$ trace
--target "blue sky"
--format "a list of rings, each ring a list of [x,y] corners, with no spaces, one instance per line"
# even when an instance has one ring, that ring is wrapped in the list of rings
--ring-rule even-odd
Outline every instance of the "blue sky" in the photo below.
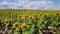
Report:
[[[16,9],[31,9],[44,10],[60,10],[60,0],[0,0],[0,9],[7,9],[5,8],[11,9],[9,8]]]

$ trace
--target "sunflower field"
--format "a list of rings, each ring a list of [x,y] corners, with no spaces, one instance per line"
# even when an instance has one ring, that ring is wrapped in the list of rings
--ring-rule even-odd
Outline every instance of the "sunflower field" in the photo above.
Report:
[[[0,32],[2,29],[3,32],[1,33],[10,34],[45,34],[43,33],[47,34],[45,33],[47,30],[53,33],[54,34],[60,34],[60,10],[16,10],[12,9],[14,10],[6,9],[8,10],[0,10]]]

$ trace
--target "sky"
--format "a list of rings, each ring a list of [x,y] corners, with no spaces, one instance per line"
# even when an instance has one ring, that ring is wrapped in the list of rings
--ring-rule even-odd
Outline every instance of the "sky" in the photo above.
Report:
[[[32,9],[36,10],[34,9],[39,10],[60,10],[60,0],[0,0],[0,9],[8,9],[6,8],[11,9],[11,8],[14,9]]]

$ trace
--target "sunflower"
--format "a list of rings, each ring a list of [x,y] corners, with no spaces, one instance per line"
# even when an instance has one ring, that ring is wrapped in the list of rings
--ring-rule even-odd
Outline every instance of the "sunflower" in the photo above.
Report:
[[[19,20],[20,19],[22,19],[26,16],[22,15],[18,15]]]
[[[44,14],[43,17],[43,18],[47,18],[48,16],[48,14]]]
[[[25,18],[28,18],[28,15],[25,15]]]
[[[15,28],[17,30],[21,29],[20,28],[20,24],[17,22],[13,24],[13,28]]]
[[[15,13],[11,13],[11,17],[16,17],[16,14]]]
[[[24,21],[25,20],[25,16],[23,14],[20,19],[20,20]]]
[[[28,20],[29,16],[28,18],[28,15],[25,15],[25,18],[23,19]]]
[[[21,27],[23,31],[28,30],[29,26],[24,23],[21,25]]]
[[[22,16],[20,15],[18,15],[19,20]]]
[[[14,22],[14,18],[11,18],[11,22]]]
[[[4,23],[7,27],[9,25],[9,21],[6,19],[5,18]]]
[[[31,15],[29,15],[29,19],[33,19],[33,16]]]
[[[13,13],[9,14],[12,16],[13,16]]]
[[[25,20],[23,16],[21,19],[24,23],[24,19]]]
[[[56,13],[56,16],[59,16],[60,14],[58,13]]]
[[[51,11],[49,11],[49,15],[53,15],[55,14]]]
[[[37,14],[34,14],[34,17],[37,17]]]

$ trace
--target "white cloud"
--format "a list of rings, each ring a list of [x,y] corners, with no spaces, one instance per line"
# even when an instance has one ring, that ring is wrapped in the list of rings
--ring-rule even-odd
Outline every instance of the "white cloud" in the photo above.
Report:
[[[7,0],[5,1],[4,1],[0,3],[0,7],[3,8],[1,6],[5,5],[9,6],[6,8],[10,8],[17,9],[21,6],[23,9],[45,9],[43,10],[48,9],[55,9],[54,2],[52,1],[47,0],[49,1],[45,0],[44,0],[33,2],[32,2],[29,0],[18,0],[19,1],[17,2],[8,2]],[[58,9],[59,9],[60,5],[55,8]],[[14,0],[16,1],[18,1],[16,0]]]
[[[43,7],[46,8],[47,7],[47,8],[50,8],[50,7],[47,7],[47,6],[51,6],[53,3],[52,1],[46,1],[46,0],[38,1],[38,2],[32,2],[28,0],[19,0],[19,2],[17,3],[17,6],[19,6],[22,5],[24,8],[26,8],[26,9],[37,9],[41,7]],[[32,5],[33,7],[31,7]],[[52,7],[51,8],[52,8]]]
[[[9,3],[6,1],[4,1],[0,3],[0,5],[5,5]]]

